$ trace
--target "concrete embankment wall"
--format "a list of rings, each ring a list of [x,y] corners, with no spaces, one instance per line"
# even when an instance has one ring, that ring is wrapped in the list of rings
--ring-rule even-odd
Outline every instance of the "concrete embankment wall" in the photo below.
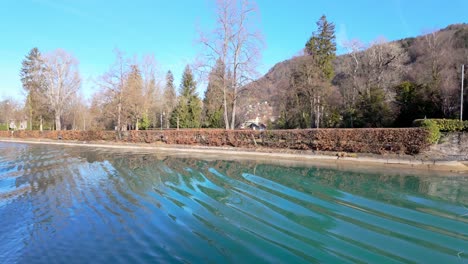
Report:
[[[468,133],[464,132],[450,132],[452,133],[447,133],[443,135],[438,144],[431,146],[430,150],[439,153],[445,156],[453,157],[453,159],[462,160],[468,160]]]

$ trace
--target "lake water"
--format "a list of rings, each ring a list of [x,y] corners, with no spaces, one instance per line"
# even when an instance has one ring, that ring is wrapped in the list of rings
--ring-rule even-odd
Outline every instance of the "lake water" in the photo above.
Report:
[[[331,263],[468,263],[468,177],[406,175],[400,172],[364,172],[300,165],[276,165],[250,161],[227,161],[120,150],[8,143],[0,143],[0,263],[306,263],[310,262]]]

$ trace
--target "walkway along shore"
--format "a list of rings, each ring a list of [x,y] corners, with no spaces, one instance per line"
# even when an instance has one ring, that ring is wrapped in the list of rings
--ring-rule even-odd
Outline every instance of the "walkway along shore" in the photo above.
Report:
[[[118,142],[93,142],[67,141],[43,139],[22,139],[0,138],[0,142],[34,144],[51,145],[74,146],[100,148],[134,150],[155,153],[160,153],[164,155],[172,155],[195,156],[201,158],[216,159],[239,160],[253,160],[274,163],[295,163],[300,164],[323,165],[327,167],[339,166],[348,168],[349,167],[379,168],[383,170],[392,169],[411,171],[418,173],[424,171],[428,172],[441,173],[445,175],[458,176],[468,176],[468,166],[460,161],[436,160],[425,160],[414,158],[396,158],[392,157],[388,158],[383,155],[361,156],[356,155],[348,156],[344,153],[317,154],[312,152],[294,151],[283,152],[277,149],[269,149],[263,148],[258,150],[223,147],[189,146],[183,145],[133,144]]]

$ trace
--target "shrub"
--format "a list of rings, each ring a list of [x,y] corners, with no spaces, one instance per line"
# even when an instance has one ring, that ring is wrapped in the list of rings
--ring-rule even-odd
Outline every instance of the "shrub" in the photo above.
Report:
[[[429,121],[435,124],[441,132],[451,132],[464,131],[468,131],[468,121],[462,121],[455,119],[418,119],[413,122],[413,126],[423,127],[426,121]]]
[[[417,122],[420,127],[423,127],[427,129],[429,133],[428,139],[431,144],[436,144],[439,140],[441,136],[441,130],[437,122],[432,119],[428,119],[424,120],[420,121],[422,122]]]
[[[142,118],[141,121],[141,123],[139,125],[139,129],[143,130],[147,130],[150,126],[150,121],[148,115],[145,113]]]
[[[57,139],[60,137],[64,140],[95,141],[120,141],[132,143],[152,143],[161,142],[169,144],[212,146],[226,146],[248,148],[264,147],[268,148],[325,151],[365,153],[375,153],[379,154],[390,153],[397,153],[416,154],[427,148],[433,140],[431,129],[423,128],[377,129],[315,129],[293,130],[269,130],[263,131],[241,130],[204,129],[194,130],[133,131],[116,132],[112,131],[16,131],[12,134],[6,131],[0,131],[0,137]]]

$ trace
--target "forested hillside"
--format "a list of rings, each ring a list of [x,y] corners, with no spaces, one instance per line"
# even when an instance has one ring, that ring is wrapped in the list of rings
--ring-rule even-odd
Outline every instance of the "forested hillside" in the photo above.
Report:
[[[410,126],[415,118],[458,118],[460,109],[461,64],[468,64],[468,24],[457,24],[438,31],[428,33],[417,37],[388,42],[381,37],[368,45],[355,39],[345,44],[348,53],[337,57],[333,62],[334,74],[331,86],[314,93],[320,93],[320,103],[316,103],[322,113],[320,127],[369,127],[392,126]],[[265,76],[245,87],[241,94],[242,108],[244,112],[240,115],[247,119],[251,119],[257,116],[264,122],[272,121],[275,126],[281,128],[315,127],[311,120],[310,107],[305,89],[294,83],[293,77],[299,73],[303,74],[308,67],[313,67],[313,62],[310,55],[304,55],[281,62],[275,65]],[[468,107],[465,102],[465,112]]]

